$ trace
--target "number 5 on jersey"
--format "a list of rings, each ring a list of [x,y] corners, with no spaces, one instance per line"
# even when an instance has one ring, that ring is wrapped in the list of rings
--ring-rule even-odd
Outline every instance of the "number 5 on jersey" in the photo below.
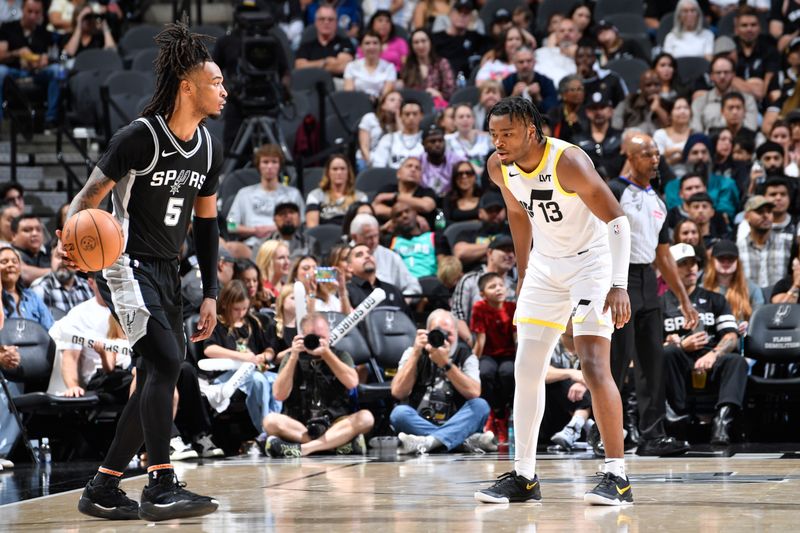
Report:
[[[171,197],[168,202],[164,219],[164,224],[167,226],[176,226],[179,222],[185,198]]]

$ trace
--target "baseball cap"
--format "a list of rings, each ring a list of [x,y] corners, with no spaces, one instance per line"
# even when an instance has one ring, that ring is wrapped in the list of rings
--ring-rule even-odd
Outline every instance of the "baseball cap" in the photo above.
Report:
[[[687,205],[698,202],[707,202],[713,205],[713,201],[709,194],[705,192],[699,192],[694,194],[686,201]]]
[[[670,247],[670,252],[677,263],[690,258],[697,260],[699,259],[695,250],[693,246],[687,243],[680,243]]]
[[[720,240],[713,246],[712,251],[712,256],[716,258],[728,257],[732,257],[739,258],[739,251],[737,245],[733,242],[729,240]]]
[[[795,109],[791,111],[784,117],[787,122],[791,123],[800,121],[800,109]]]
[[[586,102],[586,107],[613,107],[613,103],[608,95],[601,91],[597,91],[592,93]]]
[[[736,45],[734,41],[730,37],[726,36],[720,36],[715,40],[713,48],[713,55],[723,54],[731,52],[736,50]]]
[[[610,29],[614,30],[615,32],[620,33],[618,28],[609,20],[600,20],[597,24],[596,28],[596,32],[598,33],[603,30]]]
[[[493,192],[490,192],[483,195],[480,199],[479,204],[479,208],[483,209],[487,209],[493,207],[505,207],[505,204],[501,195]]]
[[[504,235],[500,235],[491,241],[489,245],[489,249],[495,250],[509,248],[513,249],[514,246],[513,241],[510,237]]]
[[[494,14],[492,19],[492,23],[505,22],[512,20],[512,16],[509,10],[504,8],[499,8]]]
[[[473,11],[475,8],[474,4],[472,0],[458,0],[453,4],[453,8],[460,11],[467,10]]]
[[[233,263],[235,263],[236,260],[224,246],[219,246],[218,256],[218,260]]]
[[[282,210],[287,208],[299,212],[300,210],[299,206],[295,202],[289,201],[285,201],[277,204],[274,209],[274,213],[277,213]]]
[[[765,206],[769,206],[774,207],[774,203],[770,201],[762,195],[754,195],[747,200],[744,207],[745,212],[755,211]]]
[[[430,136],[438,134],[444,137],[445,133],[443,129],[439,126],[435,124],[431,124],[429,127],[424,130],[422,138],[423,141],[430,137]]]

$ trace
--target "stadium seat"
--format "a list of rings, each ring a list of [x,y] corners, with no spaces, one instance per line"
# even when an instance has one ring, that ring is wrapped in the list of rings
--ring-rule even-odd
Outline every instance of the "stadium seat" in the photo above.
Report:
[[[158,48],[148,48],[146,49],[138,50],[132,58],[130,65],[130,70],[147,72],[152,73],[154,70],[154,62],[158,54]]]
[[[114,133],[134,120],[139,116],[139,103],[142,98],[139,94],[123,93],[112,96],[109,96],[107,109],[108,111],[107,122],[104,122],[104,128],[108,125],[107,137],[109,140]]]
[[[605,19],[613,24],[617,27],[620,33],[646,35],[647,33],[647,27],[645,23],[643,15],[640,13],[631,13],[630,9],[626,12],[620,12],[606,16]]]
[[[190,29],[191,32],[209,36],[215,38],[213,39],[218,39],[226,34],[227,32],[225,28],[219,25],[211,24],[205,24],[201,25],[192,26]]]
[[[416,335],[416,326],[407,315],[398,308],[390,307],[379,307],[372,310],[366,318],[366,328],[368,335],[368,342],[377,364],[385,370],[392,370],[397,369],[400,360],[404,351],[413,345]]]
[[[221,142],[223,141],[224,127],[224,120],[221,118],[216,119],[210,118],[205,121],[205,125],[211,135],[215,138]]]
[[[302,192],[304,200],[312,190],[318,187],[324,172],[324,167],[308,167],[303,169]]]
[[[155,88],[155,81],[152,76],[140,71],[115,71],[110,74],[103,84],[108,88],[110,95],[127,94],[135,94],[141,96],[152,94]]]
[[[335,115],[329,114],[325,120],[325,130],[326,142],[328,147],[339,146],[343,147],[355,141],[357,137],[357,125],[353,126],[344,125],[342,119]],[[348,117],[341,117],[346,121],[348,121]]]
[[[162,29],[160,26],[146,24],[131,27],[123,33],[118,43],[120,54],[127,64],[131,61],[136,52],[143,49],[156,47],[155,37]]]
[[[639,79],[642,73],[650,68],[647,62],[637,58],[624,58],[607,62],[607,68],[621,77],[625,82],[629,92],[637,92],[639,85]]]
[[[322,82],[325,86],[329,94],[334,93],[334,87],[332,75],[323,69],[315,68],[306,68],[302,69],[293,69],[291,75],[291,91],[299,90],[315,92],[317,83]]]
[[[553,14],[558,13],[565,15],[578,3],[578,0],[542,0],[537,10],[536,23],[536,31],[537,35],[546,33],[548,21]]]
[[[688,86],[692,86],[694,81],[698,79],[708,72],[710,64],[704,57],[682,57],[676,59],[677,65],[677,73],[681,81]]]
[[[672,29],[674,21],[674,12],[669,12],[660,18],[659,26],[656,33],[656,45],[661,48],[667,35]]]
[[[4,374],[9,380],[17,382],[29,382],[49,379],[55,352],[55,346],[48,332],[37,322],[30,320],[18,318],[7,318],[4,326],[0,333],[0,345],[17,345],[20,355],[20,363],[18,367],[4,370]]]
[[[334,245],[341,243],[342,229],[340,224],[322,224],[315,227],[306,229],[305,234],[314,237],[317,241],[320,247],[320,253],[321,257],[327,257]]]
[[[70,108],[68,115],[69,122],[73,125],[91,126],[97,128],[102,114],[99,114],[100,88],[111,73],[111,71],[85,70],[71,76],[68,81]]]
[[[447,240],[451,250],[455,247],[456,240],[461,233],[465,231],[473,231],[479,229],[482,223],[481,221],[471,220],[469,221],[457,222],[448,226],[444,231],[444,235]]]
[[[349,130],[355,132],[362,117],[374,111],[374,107],[371,100],[367,94],[359,91],[339,91],[332,94],[330,98],[331,102],[327,109],[328,116],[340,116],[345,120],[346,126]],[[335,114],[337,110],[339,115]]]
[[[356,189],[366,193],[375,192],[387,185],[397,184],[397,170],[390,168],[380,168],[372,167],[364,170],[359,173],[356,179]]]
[[[123,69],[123,62],[116,50],[110,49],[88,49],[81,52],[76,56],[71,72],[74,73],[91,70],[98,71],[114,71]],[[151,65],[150,70],[153,70]]]
[[[598,0],[593,11],[593,17],[596,22],[606,18],[611,15],[627,13],[628,14],[637,14],[642,15],[644,11],[644,2],[632,2],[629,0]]]
[[[511,14],[516,8],[526,4],[521,0],[489,0],[479,9],[479,15],[484,24],[487,34],[490,30],[492,21],[496,11],[502,8],[507,9]]]
[[[467,103],[473,106],[479,103],[480,91],[477,86],[466,86],[455,91],[449,101],[450,106],[461,103]]]
[[[237,192],[244,186],[253,185],[260,182],[260,176],[258,172],[255,168],[250,167],[238,169],[226,176],[222,181],[219,187],[218,193],[219,201],[219,217],[224,220],[227,216]]]
[[[649,60],[653,57],[652,51],[653,47],[649,35],[643,34],[635,34],[621,33],[620,35],[624,41],[635,41],[640,47],[644,53],[646,58]]]
[[[353,328],[343,337],[338,342],[334,347],[350,354],[353,360],[356,365],[365,364],[369,364],[372,355],[366,341],[358,328]],[[331,331],[347,316],[343,313],[328,311],[322,313],[328,321]]]
[[[400,92],[404,101],[409,100],[416,100],[422,107],[423,115],[428,115],[433,113],[435,109],[433,99],[430,94],[425,91],[410,89],[401,89]]]

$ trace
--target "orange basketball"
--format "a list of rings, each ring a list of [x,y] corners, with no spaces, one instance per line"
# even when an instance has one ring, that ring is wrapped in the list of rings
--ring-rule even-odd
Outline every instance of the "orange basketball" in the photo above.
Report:
[[[61,237],[65,251],[81,270],[88,272],[99,271],[112,265],[119,257],[123,251],[124,243],[124,238],[122,230],[119,224],[110,213],[99,209],[87,209],[78,212],[66,221]]]

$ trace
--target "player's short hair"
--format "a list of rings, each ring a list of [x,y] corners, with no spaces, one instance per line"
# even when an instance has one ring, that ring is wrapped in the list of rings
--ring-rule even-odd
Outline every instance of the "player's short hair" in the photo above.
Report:
[[[515,97],[506,97],[496,104],[488,113],[487,120],[490,120],[494,116],[509,116],[512,123],[516,119],[521,121],[525,126],[534,125],[538,142],[544,142],[544,136],[542,132],[542,118],[536,106],[530,101],[520,96]]]
[[[266,157],[277,158],[279,161],[281,166],[283,166],[285,160],[283,152],[279,145],[271,144],[266,144],[261,146],[258,150],[256,150],[253,156],[253,164],[257,169],[262,158]]]
[[[488,272],[481,275],[478,280],[478,287],[480,292],[482,293],[488,283],[495,279],[503,279],[501,275],[495,272]]]

